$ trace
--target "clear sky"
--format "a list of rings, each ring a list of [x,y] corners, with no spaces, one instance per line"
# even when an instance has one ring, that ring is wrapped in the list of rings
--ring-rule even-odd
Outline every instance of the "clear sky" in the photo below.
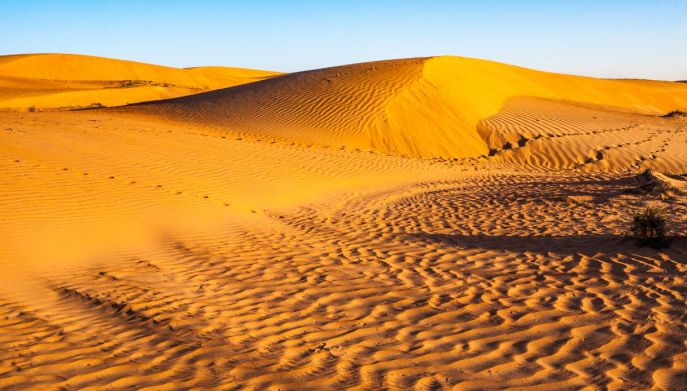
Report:
[[[389,0],[339,1],[330,0],[234,1],[117,0],[61,1],[0,0],[0,54],[47,52],[80,53],[182,67],[202,65],[223,65],[286,71],[295,71],[371,60],[449,54],[489,59],[543,70],[603,77],[630,77],[674,80],[687,78],[687,0],[603,1],[510,0],[494,1]]]

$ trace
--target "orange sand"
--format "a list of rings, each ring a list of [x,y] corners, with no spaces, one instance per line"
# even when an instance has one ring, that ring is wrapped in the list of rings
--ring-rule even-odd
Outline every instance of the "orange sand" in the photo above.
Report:
[[[480,60],[440,57],[353,65],[285,75],[235,87],[153,103],[97,110],[0,113],[0,352],[0,389],[393,389],[682,389],[687,382],[687,205],[684,191],[661,197],[638,193],[634,176],[649,167],[682,189],[687,171],[687,117],[672,111],[687,111],[687,85],[662,82],[602,80],[544,73]],[[150,80],[209,89],[231,85],[235,72],[225,68],[175,69],[81,56],[77,68],[45,68],[43,55],[0,59],[0,102],[14,102],[14,108],[78,106],[75,96],[102,96],[105,87],[75,93],[71,85],[105,79],[101,64],[108,64],[109,81]],[[640,249],[625,237],[631,213],[649,203],[662,204],[670,213],[674,238],[669,250]],[[117,99],[146,101],[136,90],[173,87],[115,87]],[[63,91],[14,98],[33,88]],[[266,73],[235,71],[249,79],[267,77]],[[77,73],[86,81],[65,81]]]
[[[597,79],[541,72],[488,61],[445,56],[440,57],[376,62],[350,65],[296,73],[241,86],[141,106],[141,110],[167,119],[171,118],[217,129],[254,133],[263,137],[282,138],[328,146],[346,146],[416,157],[476,157],[487,153],[493,139],[478,132],[478,122],[497,114],[509,99],[522,96],[542,98],[611,110],[649,115],[662,115],[676,110],[687,112],[687,85],[679,83]]]
[[[224,67],[202,67],[183,69],[89,56],[61,54],[33,54],[29,55],[12,55],[0,56],[0,110],[46,110],[84,108],[99,106],[115,106],[145,101],[183,96],[213,89],[228,87],[261,80],[279,74],[274,72]]]

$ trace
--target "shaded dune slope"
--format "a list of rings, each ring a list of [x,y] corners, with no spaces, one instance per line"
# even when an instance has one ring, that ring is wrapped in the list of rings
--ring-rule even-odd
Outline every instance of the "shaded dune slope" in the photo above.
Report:
[[[223,130],[331,146],[344,146],[419,157],[474,157],[487,155],[493,141],[478,125],[481,121],[499,113],[509,99],[517,97],[532,97],[569,102],[598,109],[646,115],[663,115],[673,111],[687,111],[687,86],[677,83],[639,80],[608,80],[548,73],[488,61],[456,57],[438,57],[396,60],[356,64],[290,74],[251,84],[175,99],[136,106],[136,110],[178,121],[194,122],[199,125]]]
[[[114,106],[149,100],[165,99],[219,88],[223,88],[264,79],[278,74],[274,72],[226,67],[202,67],[183,69],[100,57],[66,54],[30,54],[0,56],[0,109],[25,109],[32,107],[39,109],[70,108],[94,105]]]

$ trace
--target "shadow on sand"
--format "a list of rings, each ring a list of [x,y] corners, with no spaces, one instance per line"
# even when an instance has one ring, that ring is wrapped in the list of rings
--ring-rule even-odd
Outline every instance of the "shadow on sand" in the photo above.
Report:
[[[546,255],[553,253],[561,255],[581,255],[592,256],[600,254],[619,254],[647,256],[654,256],[659,252],[671,254],[671,258],[683,259],[682,263],[687,263],[687,236],[674,236],[670,238],[670,247],[659,250],[645,247],[638,247],[633,239],[621,235],[599,234],[556,236],[498,236],[450,234],[420,233],[413,233],[406,236],[412,240],[445,244],[465,248],[479,248],[512,252],[528,252]]]

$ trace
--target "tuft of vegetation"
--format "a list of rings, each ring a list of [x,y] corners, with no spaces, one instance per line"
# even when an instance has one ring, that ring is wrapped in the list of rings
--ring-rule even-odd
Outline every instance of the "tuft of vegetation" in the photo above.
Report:
[[[143,86],[151,86],[168,87],[166,88],[175,87],[180,87],[174,84],[151,81],[145,80],[123,80],[119,82],[119,86],[110,86],[105,88],[127,88]],[[184,88],[188,88],[195,89],[195,88],[180,86]]]
[[[662,116],[665,118],[676,118],[687,117],[687,113],[686,112],[678,111],[672,111],[666,114]]]
[[[654,248],[659,248],[666,247],[668,243],[666,235],[667,233],[667,215],[664,209],[658,206],[647,206],[645,209],[634,214],[631,227],[633,235],[639,246],[648,246]]]
[[[74,106],[70,108],[69,109],[69,110],[74,111],[88,110],[93,109],[103,108],[108,107],[99,102],[94,102],[87,106]]]

